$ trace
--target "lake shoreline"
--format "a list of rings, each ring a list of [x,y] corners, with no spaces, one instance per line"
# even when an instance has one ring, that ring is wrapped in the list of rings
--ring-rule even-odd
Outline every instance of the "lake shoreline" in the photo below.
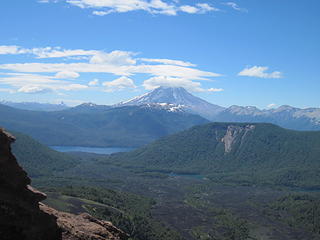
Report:
[[[119,147],[92,147],[72,146],[48,146],[52,149],[59,152],[69,153],[74,152],[92,153],[99,154],[108,155],[113,153],[126,152],[132,151],[136,149],[137,148]]]

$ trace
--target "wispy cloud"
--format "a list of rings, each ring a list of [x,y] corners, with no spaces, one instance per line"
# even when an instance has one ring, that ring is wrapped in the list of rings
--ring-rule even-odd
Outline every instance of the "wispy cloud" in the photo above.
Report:
[[[92,13],[93,15],[102,16],[108,15],[109,13],[105,11],[93,11]]]
[[[240,76],[244,76],[262,78],[282,78],[283,74],[282,73],[278,71],[270,72],[268,74],[269,67],[261,66],[254,66],[250,68],[246,68],[239,73],[238,75]]]
[[[202,87],[200,82],[196,82],[186,78],[176,77],[161,76],[157,76],[148,79],[143,82],[143,86],[148,90],[152,90],[161,86],[172,87],[183,87],[186,89],[190,91],[197,92],[219,92],[223,91],[223,89],[219,89],[213,88],[206,89]]]
[[[55,47],[35,48],[29,49],[18,46],[0,46],[0,54],[7,55],[12,54],[31,55],[37,62],[28,61],[24,63],[20,63],[0,64],[0,69],[13,72],[0,76],[0,84],[7,84],[20,89],[20,92],[29,92],[36,93],[45,92],[48,88],[54,91],[63,90],[67,91],[84,89],[90,87],[98,88],[98,81],[93,80],[86,85],[81,84],[81,73],[110,74],[120,77],[113,81],[103,83],[104,91],[111,91],[136,87],[134,80],[134,75],[146,75],[148,79],[142,84],[145,88],[150,89],[160,84],[167,85],[182,86],[192,91],[205,91],[216,92],[220,89],[205,90],[199,81],[209,81],[213,78],[221,76],[221,74],[200,70],[196,65],[186,61],[169,59],[147,58],[139,58],[135,52],[123,51],[118,50],[107,52],[96,50],[86,50],[80,49],[72,50],[59,47]],[[41,59],[52,59],[49,63]],[[83,57],[75,60],[74,57]],[[70,85],[72,84],[79,84],[81,85]]]
[[[90,86],[95,86],[99,85],[99,80],[97,79],[95,79],[91,81],[87,84]]]
[[[1,46],[0,47],[0,55],[11,55],[28,54],[33,55],[37,58],[62,58],[78,56],[92,56],[96,55],[100,52],[99,51],[91,50],[84,50],[80,49],[70,50],[63,49],[60,47],[53,47],[31,48],[24,48],[20,46],[10,45],[3,45]]]
[[[196,65],[189,62],[182,61],[178,60],[162,59],[155,59],[143,58],[138,59],[145,62],[161,63],[164,64],[176,65],[178,66],[191,67],[195,67]]]
[[[228,2],[224,3],[224,4],[230,7],[235,10],[243,12],[247,12],[249,11],[245,8],[241,8],[237,3],[233,2]]]
[[[61,71],[63,72],[59,72],[55,75],[57,78],[68,79],[74,79],[79,77],[80,76],[77,72],[67,71]]]
[[[220,11],[209,3],[196,3],[193,5],[183,5],[179,4],[179,1],[173,0],[164,1],[160,0],[62,0],[71,5],[76,6],[83,9],[94,9],[92,14],[99,16],[107,15],[113,13],[123,13],[135,11],[144,11],[153,14],[160,14],[165,15],[176,16],[180,12],[191,14],[203,14],[214,11]],[[43,3],[56,2],[55,0],[39,0]]]
[[[225,90],[221,88],[220,88],[210,88],[206,90],[209,92],[221,92]]]
[[[133,89],[138,87],[135,85],[133,80],[125,76],[123,76],[119,78],[112,81],[106,82],[105,81],[102,85],[105,87],[105,91],[110,92],[122,90],[129,89]]]
[[[50,88],[46,88],[42,86],[32,85],[26,85],[22,87],[17,90],[17,92],[22,93],[35,94],[51,92],[53,90]]]
[[[25,93],[44,93],[57,91],[62,90],[67,91],[71,91],[82,90],[88,88],[88,86],[82,84],[70,82],[65,80],[60,79],[55,76],[42,75],[38,74],[20,73],[0,73],[0,85],[10,86],[10,92],[12,93],[16,92]]]

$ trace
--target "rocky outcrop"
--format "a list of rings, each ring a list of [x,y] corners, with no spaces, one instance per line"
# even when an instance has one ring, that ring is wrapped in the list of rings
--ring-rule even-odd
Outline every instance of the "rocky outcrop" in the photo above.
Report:
[[[10,144],[16,140],[13,136],[1,129],[0,130],[0,235],[1,240],[51,240],[56,240],[61,239],[61,231],[57,225],[55,217],[48,214],[40,210],[39,205],[39,201],[44,200],[46,196],[30,187],[30,179],[27,174],[18,164],[15,158],[12,154]]]
[[[111,222],[96,219],[86,213],[78,215],[62,212],[57,211],[41,203],[40,207],[43,211],[57,218],[57,222],[60,228],[63,229],[63,240],[117,240],[123,240],[128,238],[127,234],[126,234],[114,226],[113,226]]]
[[[241,141],[240,145],[248,133],[248,132],[252,131],[255,127],[254,125],[247,125],[244,127],[233,125],[229,125],[227,129],[227,131],[225,135],[221,140],[224,144],[225,146],[225,153],[228,153],[232,151],[232,147],[234,143],[238,138],[239,140],[239,136],[241,136],[240,141]]]
[[[46,206],[39,202],[45,199],[46,195],[36,190],[30,186],[31,181],[27,174],[18,164],[16,159],[11,152],[11,144],[16,140],[13,136],[0,128],[0,239],[3,240],[125,240],[129,237],[125,233],[113,226],[110,222],[98,220],[87,214],[76,215],[60,212]]]

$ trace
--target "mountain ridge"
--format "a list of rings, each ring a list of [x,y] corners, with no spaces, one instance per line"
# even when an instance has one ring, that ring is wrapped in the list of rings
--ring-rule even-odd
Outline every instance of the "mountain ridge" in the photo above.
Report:
[[[126,167],[139,168],[149,171],[181,172],[202,174],[215,181],[232,181],[244,183],[258,183],[294,186],[320,187],[320,176],[317,171],[320,167],[320,131],[310,131],[306,132],[290,130],[268,123],[211,123],[198,126],[158,140],[146,146],[132,152],[115,154],[110,157],[110,161]]]
[[[148,143],[159,138],[195,125],[205,123],[209,121],[197,115],[193,115],[185,112],[164,110],[163,108],[158,109],[144,106],[126,106],[115,108],[104,108],[96,110],[92,110],[85,108],[69,109],[61,111],[51,112],[45,112],[22,110],[13,108],[0,104],[0,124],[6,128],[15,131],[24,133],[31,136],[42,143],[47,145],[58,146],[81,146],[104,147],[137,147]]]
[[[62,102],[59,104],[47,103],[29,102],[20,102],[4,101],[0,101],[0,105],[1,104],[15,108],[24,110],[37,111],[46,111],[48,112],[53,111],[57,111],[64,110],[70,108],[63,102]]]
[[[62,109],[70,112],[85,113],[90,113],[94,114],[98,112],[102,112],[113,108],[117,108],[127,106],[137,106],[152,109],[164,110],[170,112],[184,112],[199,115],[211,121],[228,122],[267,122],[275,124],[285,128],[299,130],[320,130],[320,108],[305,108],[303,109],[286,105],[279,106],[278,108],[264,109],[260,109],[254,106],[243,106],[233,105],[229,107],[222,107],[208,102],[198,97],[194,96],[181,87],[158,87],[152,91],[136,97],[135,98],[112,105],[100,105],[88,102],[77,106],[64,109]],[[48,111],[61,112],[61,110],[45,109],[47,104],[29,103],[42,106],[35,109],[30,109],[28,110],[41,111]],[[25,109],[24,105],[21,109]],[[59,105],[60,107],[65,104]],[[16,108],[18,106],[12,106]],[[2,102],[6,103],[10,102]]]
[[[287,105],[283,105],[277,108],[267,109],[260,109],[254,106],[241,106],[233,105],[227,108],[216,105],[194,96],[181,87],[176,88],[172,87],[160,87],[150,92],[121,103],[115,105],[113,106],[132,105],[141,105],[150,103],[159,104],[167,103],[174,104],[183,109],[192,113],[197,114],[212,121],[229,122],[266,122],[273,123],[286,128],[300,130],[320,130],[320,108],[307,108],[303,109],[294,107]]]

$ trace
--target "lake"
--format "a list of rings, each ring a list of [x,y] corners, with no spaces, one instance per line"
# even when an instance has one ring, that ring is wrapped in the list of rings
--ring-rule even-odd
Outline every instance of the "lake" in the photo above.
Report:
[[[88,153],[105,154],[110,154],[120,152],[128,152],[133,150],[136,148],[132,148],[114,147],[107,147],[103,148],[93,147],[89,147],[71,146],[51,146],[49,147],[59,152],[84,152]]]

